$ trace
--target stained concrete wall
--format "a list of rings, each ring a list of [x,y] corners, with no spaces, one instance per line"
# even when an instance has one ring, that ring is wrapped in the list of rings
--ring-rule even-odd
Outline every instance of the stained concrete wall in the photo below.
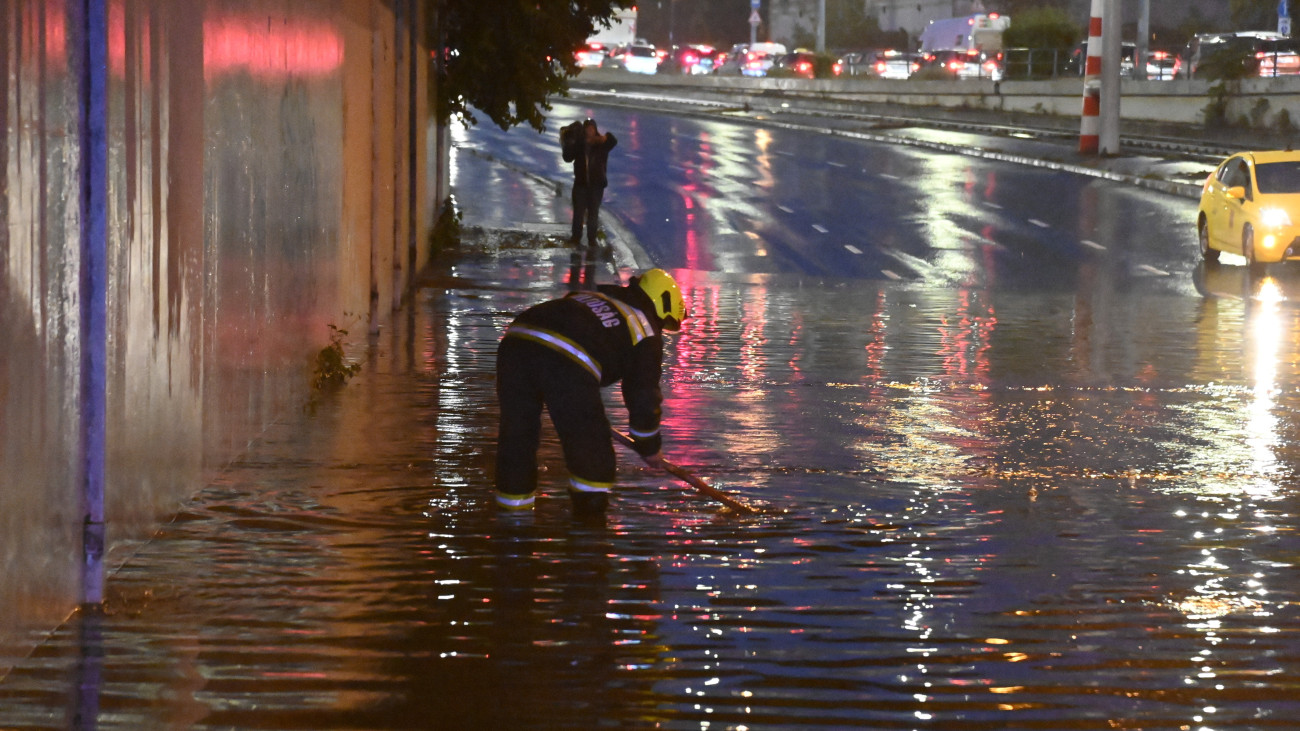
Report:
[[[274,421],[308,402],[315,357],[337,329],[348,331],[344,348],[354,353],[401,302],[413,273],[428,261],[427,233],[443,173],[428,128],[428,60],[422,2],[403,0],[108,0],[108,241],[105,495],[109,569]],[[81,166],[84,162],[79,119],[79,0],[6,0],[0,8],[0,344],[0,674],[73,609],[79,598],[83,515],[81,365]]]

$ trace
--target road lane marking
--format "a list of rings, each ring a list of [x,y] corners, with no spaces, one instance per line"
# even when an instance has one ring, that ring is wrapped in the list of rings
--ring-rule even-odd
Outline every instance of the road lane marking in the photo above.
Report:
[[[812,226],[814,230],[818,231],[820,233],[824,234],[829,232],[829,230],[819,224],[813,224]]]
[[[834,161],[828,161],[828,165],[835,167],[842,168],[847,167],[845,163]]]
[[[1050,228],[1050,224],[1037,219],[1031,219],[1033,218],[1029,219],[1028,218],[1028,222],[1038,227],[1043,228]]]
[[[786,206],[782,205],[778,205],[778,209],[788,214],[793,214],[794,210]]]
[[[903,279],[900,275],[890,270],[882,270],[882,274],[888,278],[895,281]]]
[[[986,201],[982,204],[989,208],[1000,210],[1003,209],[1003,206],[993,202]]]
[[[886,179],[893,180],[897,180],[901,179],[898,176],[886,173],[880,173],[879,176]],[[864,171],[865,173],[865,168]]]
[[[851,244],[847,244],[843,247],[850,252],[856,255],[860,255],[864,252]]]
[[[1141,271],[1149,273],[1158,276],[1169,276],[1169,272],[1157,268],[1147,264],[1143,264],[1136,267]]]
[[[1094,242],[1090,240],[1082,240],[1081,243],[1083,245],[1096,250],[1106,250],[1106,247],[1098,243]]]

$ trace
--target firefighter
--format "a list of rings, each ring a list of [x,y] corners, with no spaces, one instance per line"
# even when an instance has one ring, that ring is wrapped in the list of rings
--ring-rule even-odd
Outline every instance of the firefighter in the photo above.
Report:
[[[544,405],[560,439],[569,476],[569,493],[575,514],[600,514],[605,510],[615,478],[616,466],[610,426],[602,401],[601,388],[621,381],[622,395],[629,414],[630,431],[638,454],[651,466],[660,466],[661,377],[664,331],[678,331],[687,315],[680,289],[670,274],[657,267],[632,278],[627,286],[599,285],[595,291],[580,291],[533,306],[513,319],[498,347],[497,390],[500,414],[496,463],[496,504],[506,510],[529,510],[534,505],[542,410]]]

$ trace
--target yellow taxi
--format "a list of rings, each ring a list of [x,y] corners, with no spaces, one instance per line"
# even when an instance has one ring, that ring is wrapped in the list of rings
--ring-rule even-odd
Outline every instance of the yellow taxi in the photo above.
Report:
[[[1239,152],[1227,158],[1206,178],[1201,195],[1197,223],[1201,254],[1206,261],[1217,262],[1221,251],[1239,254],[1245,258],[1252,270],[1259,271],[1267,264],[1300,258],[1300,170],[1300,152],[1286,151]]]

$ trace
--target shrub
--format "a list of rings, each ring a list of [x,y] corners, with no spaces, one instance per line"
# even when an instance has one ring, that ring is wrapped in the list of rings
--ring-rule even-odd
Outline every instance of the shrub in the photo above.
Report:
[[[1013,24],[1003,33],[1003,46],[1007,48],[1062,49],[1071,49],[1079,38],[1080,31],[1066,11],[1055,7],[1040,6],[1027,9],[1015,15]]]
[[[440,213],[430,234],[431,254],[436,255],[443,251],[458,248],[461,242],[461,226],[462,214],[456,205],[454,196],[450,195],[445,199]]]
[[[1261,129],[1266,127],[1266,120],[1270,104],[1267,98],[1259,98],[1252,107],[1249,114],[1250,120],[1250,125],[1252,128]]]
[[[1284,108],[1278,111],[1275,117],[1274,125],[1278,132],[1284,135],[1290,135],[1295,133],[1296,129],[1288,110]]]

